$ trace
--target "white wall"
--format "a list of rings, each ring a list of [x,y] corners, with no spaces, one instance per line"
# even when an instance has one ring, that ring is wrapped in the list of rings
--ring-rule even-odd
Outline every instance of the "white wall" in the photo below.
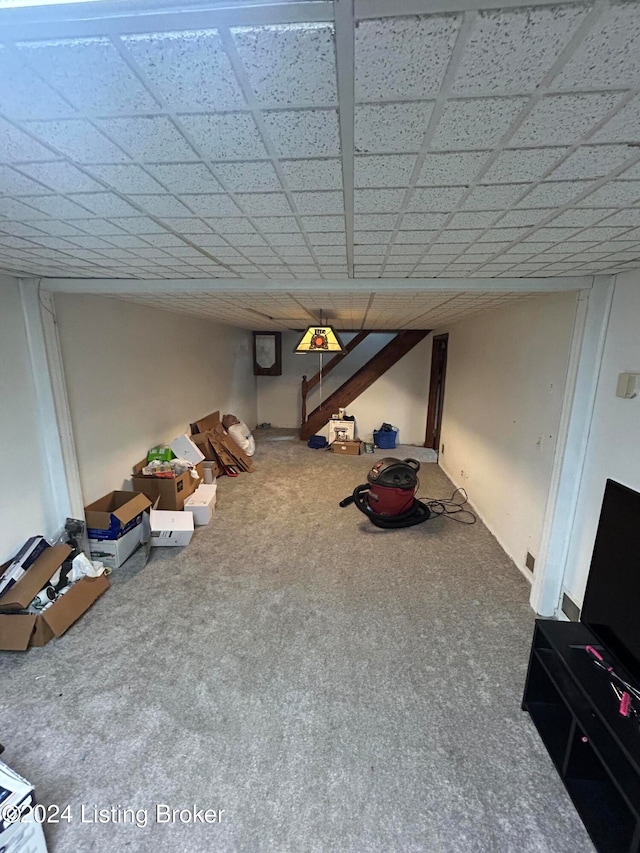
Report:
[[[473,506],[517,566],[524,570],[526,551],[536,557],[540,541],[563,397],[577,298],[576,292],[545,295],[481,314],[439,331],[449,331],[448,359],[441,438],[440,465],[455,485],[465,487]]]
[[[35,534],[53,535],[59,523],[64,522],[52,516],[53,503],[45,467],[38,429],[38,413],[25,328],[17,280],[0,275],[0,440],[4,486],[0,503],[0,564],[12,557],[26,539]]]
[[[347,412],[355,417],[359,438],[372,441],[372,432],[385,421],[399,428],[399,441],[408,444],[422,445],[425,439],[431,348],[431,337],[426,337],[349,406]],[[319,356],[294,354],[293,350],[300,336],[296,333],[283,333],[282,372],[281,377],[258,377],[258,422],[269,422],[275,427],[299,429],[301,416],[301,379],[305,373],[309,379],[319,370]],[[322,399],[325,399],[394,337],[394,333],[373,333],[359,345],[323,380]],[[307,411],[311,412],[319,403],[318,386],[307,400]],[[344,333],[340,336],[345,344],[355,335]],[[331,356],[324,356],[325,365]]]
[[[58,294],[55,299],[61,346],[84,499],[87,503],[114,489],[122,488],[131,473],[132,466],[143,458],[151,446],[167,441],[188,430],[188,423],[218,409],[223,413],[231,412],[251,426],[256,422],[256,389],[252,366],[251,333],[178,314],[152,309],[124,301],[94,296]]]
[[[629,399],[617,398],[615,394],[618,374],[622,372],[640,372],[640,273],[635,271],[617,276],[599,376],[595,402],[564,580],[564,587],[575,602],[581,606],[586,584],[606,480],[611,478],[640,492],[640,397]]]

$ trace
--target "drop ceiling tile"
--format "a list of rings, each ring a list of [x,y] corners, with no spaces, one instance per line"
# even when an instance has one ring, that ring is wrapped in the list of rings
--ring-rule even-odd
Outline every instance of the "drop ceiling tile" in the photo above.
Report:
[[[534,208],[530,209],[518,209],[506,212],[495,224],[499,227],[528,227],[538,224],[541,220],[554,213],[554,208]]]
[[[89,231],[85,226],[85,220],[74,220],[73,223],[61,221],[53,219],[42,220],[37,223],[38,229],[54,236],[60,236],[77,235]],[[106,230],[101,233],[115,233],[122,234],[121,230],[114,226],[101,220],[87,220],[93,223],[102,223],[105,229],[111,229],[110,232]]]
[[[566,182],[542,183],[535,187],[519,201],[518,206],[523,208],[561,206],[570,203],[574,198],[587,190],[593,182],[565,181]]]
[[[2,83],[0,90],[0,111],[13,118],[21,119],[34,118],[53,118],[73,113],[74,109],[57,93],[34,72],[25,65],[21,56],[13,53],[5,46],[0,45],[0,79]]]
[[[614,213],[614,209],[609,208],[595,209],[579,208],[565,211],[555,218],[549,223],[551,227],[564,226],[581,227],[594,224]],[[607,219],[605,225],[612,225],[620,223],[611,222],[611,219]]]
[[[141,34],[124,37],[122,41],[155,88],[166,108],[173,110],[210,110],[243,108],[245,100],[217,30],[213,29],[203,29],[177,32]]]
[[[309,238],[313,247],[330,246],[339,245],[344,246],[346,242],[346,236],[344,233],[334,232],[319,232],[317,233],[309,233]]]
[[[118,191],[126,194],[164,192],[164,188],[145,171],[137,165],[92,165],[88,170],[94,175]],[[61,191],[79,192],[84,190],[78,189],[60,187]],[[94,189],[104,189],[93,181]]]
[[[0,118],[0,163],[26,163],[33,161],[52,160],[57,156],[26,133],[14,127],[2,118]],[[28,124],[24,126],[29,131],[37,134],[37,128],[30,128]]]
[[[235,217],[231,216],[227,218],[219,218],[215,217],[207,219],[208,225],[215,231],[223,235],[230,234],[251,233],[255,233],[255,229],[249,220],[243,217]]]
[[[87,193],[70,196],[71,199],[95,214],[103,217],[120,216],[135,216],[138,212],[136,208],[115,194],[110,192],[102,192],[98,193]],[[80,211],[76,213],[69,213],[68,216],[74,216],[85,215],[85,211]],[[56,213],[52,215],[62,215]]]
[[[375,231],[394,229],[397,219],[397,214],[355,214],[354,219],[354,227],[359,230],[364,231],[370,230]]]
[[[113,225],[135,235],[165,233],[165,229],[160,225],[148,217],[139,216],[137,217],[117,217],[112,220]],[[89,227],[82,225],[83,229],[88,231]],[[107,231],[102,231],[103,234],[114,233]]]
[[[533,92],[539,84],[584,17],[587,10],[572,6],[555,6],[550,8],[486,11],[480,12],[471,33],[452,89],[457,94],[475,95],[481,93],[499,92],[504,93]]]
[[[466,185],[473,181],[487,160],[489,152],[483,151],[465,151],[453,153],[445,152],[427,154],[420,174],[416,182],[417,186],[439,186]]]
[[[511,144],[515,146],[526,145],[552,145],[573,144],[591,131],[620,100],[620,94],[610,93],[591,93],[579,94],[548,95],[541,99],[513,137]]]
[[[432,149],[482,149],[495,147],[504,135],[528,99],[518,97],[507,98],[484,98],[451,100],[447,102],[444,112],[437,127],[431,143]]]
[[[335,156],[340,154],[340,145],[337,110],[308,110],[268,112],[264,112],[264,120],[274,146],[279,157],[284,158],[297,157],[301,158]]]
[[[634,208],[621,211],[608,218],[601,224],[604,226],[640,226],[640,208]]]
[[[356,100],[392,100],[396,98],[419,99],[438,92],[448,65],[462,16],[439,16],[433,15],[363,20],[356,22],[355,39],[355,90]]]
[[[45,187],[18,171],[7,166],[0,166],[0,193],[13,196],[42,194],[46,194],[50,193],[50,189]]]
[[[416,161],[415,155],[376,155],[370,156],[356,155],[354,166],[354,187],[407,187]]]
[[[286,160],[281,162],[281,166],[288,188],[292,190],[329,190],[342,188],[342,178],[341,163],[339,159],[331,159],[317,160],[309,159],[307,160]]]
[[[310,231],[343,231],[345,227],[345,220],[344,215],[319,215],[315,216],[302,216],[303,227]]]
[[[405,195],[405,190],[387,189],[356,189],[354,193],[354,209],[359,213],[398,212]]]
[[[115,140],[133,157],[142,162],[192,160],[197,159],[194,151],[169,118],[165,116],[143,116],[135,117],[105,119],[97,121],[101,128]]]
[[[164,186],[171,192],[180,194],[185,193],[223,192],[222,187],[204,163],[177,163],[175,164],[155,164],[146,166]]]
[[[455,229],[460,228],[486,228],[493,224],[500,214],[496,210],[483,211],[461,212],[453,214],[446,227]]]
[[[151,194],[149,195],[137,195],[131,199],[136,202],[135,203],[144,208],[146,212],[152,215],[162,217],[180,217],[182,216],[189,217],[192,212],[173,196],[168,194]]]
[[[613,4],[607,8],[600,19],[581,43],[561,73],[554,81],[554,86],[561,88],[622,88],[640,85],[640,23],[637,6],[635,2]]]
[[[291,216],[285,216],[281,217],[254,217],[255,226],[264,234],[279,233],[292,233],[300,231],[296,217]]]
[[[473,210],[503,210],[513,204],[520,195],[525,191],[526,187],[519,184],[510,185],[504,184],[502,185],[482,185],[476,186],[465,200],[463,205],[466,209]]]
[[[88,122],[81,119],[45,121],[29,121],[24,123],[25,128],[69,158],[80,163],[117,163],[126,162],[129,158],[121,149],[114,144]],[[33,160],[50,160],[52,155],[43,156],[46,149],[40,149],[43,153],[36,156],[24,156],[22,161]]]
[[[327,191],[325,192],[297,192],[293,193],[294,202],[298,210],[302,214],[338,214],[344,212],[344,200],[341,192],[337,191]]]
[[[433,108],[433,104],[426,102],[418,103],[397,103],[374,105],[357,105],[355,109],[355,153],[416,152],[420,150]]]
[[[378,245],[391,239],[392,231],[358,231],[354,233],[354,245]]]
[[[199,215],[208,217],[225,216],[236,216],[241,212],[231,197],[225,194],[184,194],[181,198],[190,210]]]
[[[68,238],[69,242],[66,245],[72,245],[87,249],[114,249],[113,244],[99,237],[91,235],[81,235],[79,236],[73,236]],[[122,249],[127,247],[118,247]]]
[[[107,239],[109,244],[114,247],[127,249],[132,248],[141,248],[145,247],[146,243],[138,237],[131,235],[110,235]],[[166,235],[173,243],[152,243],[155,245],[175,245],[180,244],[180,240],[172,235]],[[163,235],[147,235],[144,240],[151,242],[156,238],[165,236]]]
[[[252,216],[258,215],[263,216],[271,215],[276,216],[291,214],[291,209],[287,198],[284,193],[238,193],[235,197],[238,203],[246,211],[247,215]]]
[[[422,211],[449,212],[460,202],[465,193],[464,187],[430,187],[428,188],[419,188],[414,190],[409,200],[408,210],[420,212]]]
[[[259,104],[264,108],[321,106],[335,104],[337,100],[336,85],[336,64],[334,46],[334,28],[332,23],[303,23],[248,27],[238,27],[231,30],[237,50]]]
[[[632,143],[640,141],[640,97],[636,97],[625,106],[618,110],[614,116],[593,136],[593,141],[600,142],[628,142]]]
[[[553,147],[549,148],[511,150],[503,151],[493,165],[481,179],[481,183],[497,184],[504,183],[528,183],[540,180],[548,170],[569,151],[569,147]]]
[[[578,233],[579,228],[561,227],[553,227],[553,223],[550,223],[548,227],[541,228],[534,233],[532,239],[543,241],[548,241],[552,243],[557,243],[569,239]],[[589,239],[585,237],[580,239]]]
[[[405,213],[401,221],[401,227],[405,230],[425,230],[436,229],[442,227],[447,218],[444,213]]]
[[[631,158],[637,156],[637,152],[624,145],[601,145],[597,146],[589,145],[580,147],[572,154],[556,169],[547,177],[547,181],[593,178],[603,177],[613,170],[618,168]]]
[[[640,180],[634,181],[619,181],[611,181],[590,194],[577,204],[581,207],[599,207],[627,205],[640,201]],[[629,173],[627,172],[622,177]]]
[[[42,228],[42,222],[25,224],[26,223],[7,220],[0,220],[0,233],[4,235],[11,235],[17,237],[27,237],[41,235],[45,229]],[[81,233],[74,229],[69,227],[68,233]],[[63,224],[50,219],[48,222],[61,225]],[[58,236],[56,232],[47,231],[46,233],[52,233]]]
[[[302,247],[306,245],[303,235],[299,233],[281,233],[271,234],[269,237],[269,242],[272,246],[293,247]]]
[[[29,203],[33,207],[54,218],[65,219],[76,217],[85,217],[87,214],[87,210],[71,201],[59,196],[37,196],[35,197],[24,197],[24,201]]]
[[[282,192],[282,187],[273,165],[268,161],[257,162],[214,164],[213,168],[216,174],[225,184],[227,189],[232,192]]]
[[[434,240],[434,239],[438,233],[436,230],[428,231],[422,231],[417,230],[413,231],[398,231],[396,235],[395,244],[412,244],[425,246]]]
[[[458,243],[467,243],[472,242],[478,239],[482,233],[482,229],[465,229],[453,230],[447,229],[441,233],[439,240]]]
[[[86,38],[23,42],[17,44],[19,51],[42,76],[76,107],[83,110],[105,114],[121,112],[154,111],[158,106],[155,100],[123,60],[109,38]]]

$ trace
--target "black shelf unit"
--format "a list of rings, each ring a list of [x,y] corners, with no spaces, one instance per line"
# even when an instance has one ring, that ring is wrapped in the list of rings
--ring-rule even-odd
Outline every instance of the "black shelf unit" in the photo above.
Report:
[[[585,650],[586,645],[600,646],[588,628],[581,623],[536,619],[522,708],[529,713],[592,840],[599,853],[640,853],[640,728],[635,719],[622,717],[618,712],[618,702],[611,688],[608,674],[594,665],[591,657]],[[624,677],[624,671],[613,662],[616,671]]]

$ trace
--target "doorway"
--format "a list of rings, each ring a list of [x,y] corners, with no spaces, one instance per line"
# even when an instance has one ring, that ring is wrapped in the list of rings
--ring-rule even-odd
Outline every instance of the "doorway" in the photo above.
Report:
[[[448,334],[442,334],[433,337],[431,369],[426,434],[424,446],[435,450],[439,456],[440,448],[440,437],[445,386],[448,340]]]

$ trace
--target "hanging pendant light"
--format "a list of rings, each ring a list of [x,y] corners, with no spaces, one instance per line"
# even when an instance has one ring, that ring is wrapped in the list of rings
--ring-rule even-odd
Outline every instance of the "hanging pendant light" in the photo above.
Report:
[[[320,323],[309,325],[294,349],[294,353],[342,353],[346,352],[344,345],[335,331],[332,326],[323,324],[322,319],[322,312],[320,312]]]

